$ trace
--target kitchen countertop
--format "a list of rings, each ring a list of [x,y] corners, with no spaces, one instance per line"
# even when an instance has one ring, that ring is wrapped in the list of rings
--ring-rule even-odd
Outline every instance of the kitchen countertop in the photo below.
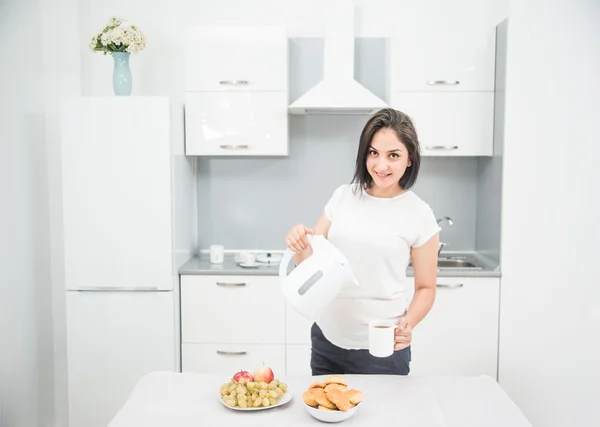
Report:
[[[211,264],[208,255],[202,254],[199,256],[194,256],[179,269],[179,275],[260,275],[275,276],[279,274],[279,264],[272,265],[262,264],[255,268],[246,268],[239,265],[235,262],[234,255],[226,255],[222,264]],[[440,259],[447,257],[463,257],[477,265],[479,269],[442,268],[438,269],[438,277],[501,277],[501,271],[497,266],[484,256],[476,252],[442,252]],[[407,268],[407,276],[411,277],[414,276],[413,268]],[[290,263],[289,271],[293,270],[293,263]]]
[[[426,427],[532,427],[529,422],[496,381],[487,376],[467,377],[428,377],[410,376],[344,375],[349,387],[362,390],[365,400],[360,405],[354,416],[342,422],[342,426],[372,426],[376,427],[397,426]],[[266,410],[246,412],[233,410],[223,405],[219,400],[219,386],[230,379],[216,374],[155,372],[141,378],[126,402],[107,427],[155,427],[242,426],[282,426],[291,427],[324,424],[310,416],[302,400],[302,394],[312,382],[320,378],[310,376],[281,378],[288,386],[288,393],[292,393],[292,400],[284,405]]]

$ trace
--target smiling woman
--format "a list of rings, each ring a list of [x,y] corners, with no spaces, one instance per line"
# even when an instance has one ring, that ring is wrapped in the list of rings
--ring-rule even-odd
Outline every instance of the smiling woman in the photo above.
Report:
[[[344,288],[325,313],[312,327],[312,342],[311,365],[313,375],[334,374],[408,374],[410,370],[412,330],[429,313],[435,298],[439,226],[429,205],[410,190],[417,180],[420,164],[420,153],[417,133],[410,118],[398,110],[382,109],[368,120],[361,134],[352,183],[341,185],[334,191],[314,229],[301,224],[292,228],[286,239],[287,246],[295,252],[294,261],[299,264],[313,253],[306,234],[319,234],[324,236],[347,257],[360,286],[353,288]],[[376,357],[369,352],[369,323],[373,320],[392,320],[396,323],[394,353],[388,357]],[[406,271],[411,258],[415,280],[414,297],[409,301],[410,290],[406,288]]]

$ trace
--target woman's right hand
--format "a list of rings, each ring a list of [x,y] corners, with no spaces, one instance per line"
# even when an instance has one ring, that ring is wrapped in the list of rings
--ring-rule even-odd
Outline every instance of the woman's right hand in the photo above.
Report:
[[[300,253],[310,247],[310,244],[307,238],[308,234],[314,235],[314,229],[309,228],[301,224],[298,224],[291,229],[286,237],[286,241],[287,247],[291,250],[296,253]]]

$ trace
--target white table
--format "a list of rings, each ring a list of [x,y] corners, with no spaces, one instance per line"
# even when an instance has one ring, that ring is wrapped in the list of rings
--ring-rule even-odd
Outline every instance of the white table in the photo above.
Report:
[[[531,427],[531,425],[497,383],[489,377],[434,377],[402,376],[360,376],[344,375],[350,387],[362,390],[366,399],[353,417],[343,422],[343,426],[471,427]],[[108,427],[189,427],[238,425],[243,426],[280,426],[289,427],[325,424],[311,417],[303,406],[301,396],[311,382],[319,377],[295,377],[285,378],[293,397],[286,405],[261,411],[247,412],[236,411],[226,407],[219,402],[219,385],[229,380],[220,376],[204,374],[157,372],[148,375],[141,379],[120,411],[110,423]]]

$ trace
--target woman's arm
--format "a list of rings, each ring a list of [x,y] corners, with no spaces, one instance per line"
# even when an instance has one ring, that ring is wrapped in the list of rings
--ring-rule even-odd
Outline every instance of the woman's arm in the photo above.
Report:
[[[436,293],[438,251],[439,235],[436,233],[427,243],[417,248],[412,248],[411,253],[412,263],[414,270],[414,274],[415,290],[413,298],[406,315],[406,319],[411,328],[414,328],[429,312],[434,302]]]
[[[331,223],[324,212],[317,222],[314,228],[314,234],[320,234],[327,238],[327,235],[331,225]],[[308,245],[304,250],[295,254],[293,258],[296,265],[298,265],[312,254],[312,248]]]
[[[415,286],[415,292],[410,305],[405,315],[398,320],[398,325],[395,332],[395,350],[401,350],[409,346],[412,341],[412,330],[429,312],[435,300],[437,273],[438,245],[439,237],[437,233],[430,240],[423,245],[417,248],[412,248],[411,252],[412,262],[414,268]]]

